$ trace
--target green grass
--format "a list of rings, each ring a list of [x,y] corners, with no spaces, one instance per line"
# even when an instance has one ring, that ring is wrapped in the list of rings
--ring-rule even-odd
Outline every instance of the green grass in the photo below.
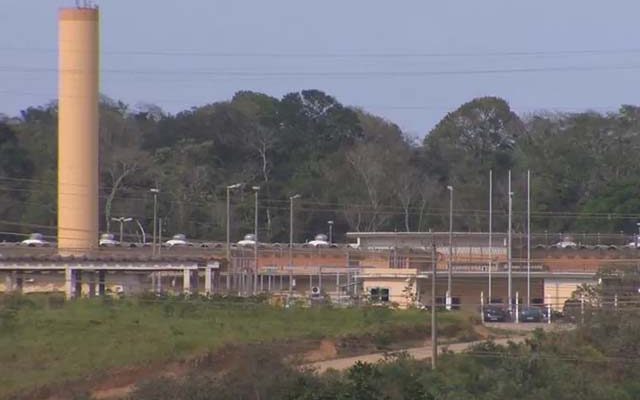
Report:
[[[109,299],[88,299],[64,303],[54,298],[41,296],[35,297],[0,298],[0,398],[15,392],[44,385],[79,379],[116,367],[143,365],[150,363],[180,359],[218,349],[227,344],[260,342],[285,339],[333,337],[349,334],[372,333],[392,327],[427,325],[429,314],[415,310],[395,311],[381,308],[345,309],[318,308],[306,309],[300,308],[284,309],[261,304],[222,300],[146,299],[113,300]],[[442,314],[440,325],[472,325],[466,315]]]

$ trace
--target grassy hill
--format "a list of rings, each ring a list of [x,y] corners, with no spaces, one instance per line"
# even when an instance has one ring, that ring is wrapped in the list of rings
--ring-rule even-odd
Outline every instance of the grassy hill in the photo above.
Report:
[[[395,330],[410,330],[427,333],[429,314],[416,310],[399,311],[373,307],[359,308],[278,308],[252,300],[232,299],[135,298],[125,299],[87,299],[70,302],[50,296],[0,298],[0,398],[12,393],[44,386],[79,380],[116,368],[184,359],[208,352],[215,352],[227,345],[285,340],[333,338],[349,335],[367,335],[383,343],[393,341]],[[442,314],[440,327],[445,334],[453,336],[470,332],[473,324],[466,314]]]

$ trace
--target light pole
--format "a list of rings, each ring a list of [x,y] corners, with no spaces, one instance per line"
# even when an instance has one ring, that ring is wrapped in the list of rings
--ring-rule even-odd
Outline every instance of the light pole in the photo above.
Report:
[[[120,223],[120,242],[122,245],[123,241],[123,226],[125,222],[129,222],[132,221],[132,218],[128,217],[112,217],[111,220]]]
[[[231,289],[230,288],[230,282],[231,264],[232,266],[230,251],[230,191],[241,187],[243,183],[235,183],[237,184],[230,185],[226,187],[226,257],[228,265],[227,269],[226,284],[227,290]]]
[[[333,220],[329,220],[328,222],[329,228],[329,244],[332,244],[333,242],[333,226],[334,222]]]
[[[531,193],[530,170],[527,170],[527,306],[530,307],[531,303]]]
[[[491,304],[492,294],[492,273],[493,241],[493,227],[492,220],[493,208],[492,204],[493,184],[493,175],[492,170],[490,170],[489,179],[489,242],[489,257],[488,280],[488,303]]]
[[[511,190],[511,170],[509,170],[508,177],[508,223],[507,242],[508,276],[508,293],[509,311],[513,310],[512,309],[512,244],[512,199],[514,194]]]
[[[260,186],[253,186],[252,188],[255,193],[255,202],[254,225],[254,261],[253,286],[253,295],[257,294],[257,285],[258,263],[258,201]]]
[[[453,211],[452,213],[453,205],[453,186],[447,186],[450,195],[449,220],[449,246],[448,253],[449,251],[448,262],[448,273],[447,286],[446,303],[446,307],[449,311],[451,309],[452,301],[452,244],[453,222]]]
[[[436,298],[436,289],[437,267],[436,255],[437,251],[435,241],[432,233],[431,238],[432,238],[431,261],[432,272],[431,287],[431,338],[432,354],[431,361],[432,369],[435,370],[437,366],[437,358],[438,354],[437,351],[438,341],[437,337]]]
[[[292,266],[292,256],[293,246],[294,218],[293,220],[294,214],[294,200],[297,199],[301,198],[301,194],[296,194],[294,195],[289,197],[290,203],[290,224],[289,257],[289,267],[291,270]]]
[[[159,192],[159,188],[151,188],[149,192],[153,193],[154,199],[154,204],[153,211],[154,209],[153,215],[154,213],[153,222],[153,236],[152,253],[155,257],[156,252],[157,238],[157,197]]]
[[[146,234],[142,225],[138,219],[135,219],[135,221],[141,231],[142,235],[142,243],[143,245],[146,244]]]

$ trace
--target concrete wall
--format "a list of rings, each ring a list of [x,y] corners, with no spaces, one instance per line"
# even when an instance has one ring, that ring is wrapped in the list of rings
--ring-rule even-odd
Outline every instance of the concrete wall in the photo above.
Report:
[[[485,278],[458,278],[454,277],[452,281],[452,297],[460,299],[461,308],[471,310],[475,310],[479,308],[481,301],[481,293],[484,297],[485,304],[489,302],[488,287],[488,280]],[[508,303],[508,283],[507,279],[502,277],[492,279],[492,298],[496,300],[500,299],[504,305]],[[512,278],[512,294],[515,300],[517,291],[521,304],[526,303],[527,287],[527,283],[526,278]],[[419,299],[422,304],[430,304],[431,300],[431,279],[419,279]],[[544,300],[544,282],[542,278],[531,279],[531,299],[533,304],[534,299]],[[436,289],[436,297],[444,298],[447,288],[447,282],[446,275],[442,277],[438,277]]]
[[[553,309],[560,311],[562,310],[565,301],[570,298],[572,293],[580,286],[583,284],[596,284],[596,280],[590,279],[564,278],[547,278],[544,283],[544,296],[551,302]]]

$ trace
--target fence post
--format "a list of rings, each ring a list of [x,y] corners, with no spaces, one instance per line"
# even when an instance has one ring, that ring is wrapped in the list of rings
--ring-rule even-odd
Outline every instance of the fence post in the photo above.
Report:
[[[483,324],[485,322],[484,317],[484,295],[483,291],[481,291],[480,298],[480,305],[481,305],[480,309],[481,315],[481,320]]]
[[[519,323],[519,292],[516,291],[515,304],[515,313],[516,323]]]

